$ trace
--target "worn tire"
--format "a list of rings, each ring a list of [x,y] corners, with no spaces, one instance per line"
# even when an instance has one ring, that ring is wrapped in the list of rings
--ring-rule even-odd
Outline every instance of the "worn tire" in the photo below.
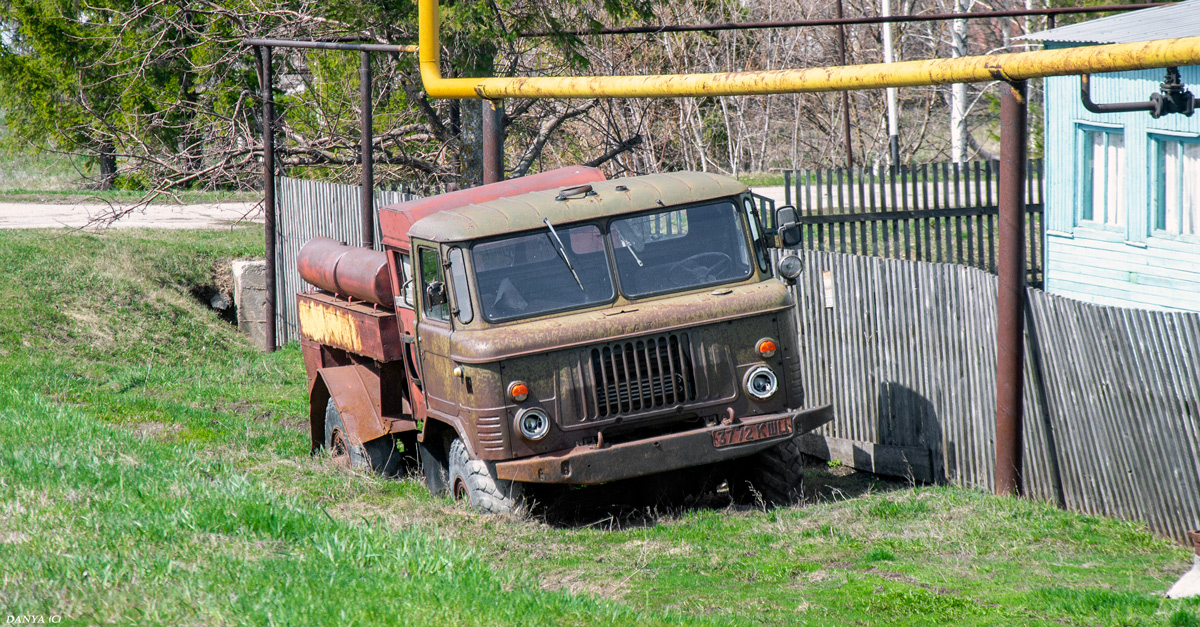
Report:
[[[425,484],[430,493],[436,496],[444,495],[449,493],[449,470],[445,447],[439,442],[420,442],[416,444]]]
[[[455,438],[450,445],[448,456],[449,468],[449,482],[451,493],[455,499],[467,499],[473,507],[484,513],[495,514],[521,513],[524,506],[524,492],[522,483],[495,479],[494,464],[470,458],[464,445],[459,438]]]
[[[770,507],[791,505],[800,501],[803,495],[803,456],[796,438],[792,438],[778,445],[734,462],[728,477],[728,484],[731,496],[739,503],[757,503],[761,498],[762,504]]]
[[[353,441],[347,436],[343,421],[332,397],[327,403],[325,415],[325,424],[324,447],[329,450],[335,464],[358,470],[375,472],[389,476],[397,475],[405,465],[404,455],[397,450],[394,436],[389,435],[364,443]]]

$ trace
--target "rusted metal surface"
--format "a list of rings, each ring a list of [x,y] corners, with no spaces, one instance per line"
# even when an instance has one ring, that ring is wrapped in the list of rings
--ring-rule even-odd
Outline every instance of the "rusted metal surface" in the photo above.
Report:
[[[374,191],[373,168],[373,118],[371,57],[369,52],[364,50],[360,54],[360,107],[361,127],[360,132],[361,174],[360,191],[361,197],[360,206],[362,229],[362,247],[368,249],[374,248]],[[392,301],[388,300],[384,302],[390,305]]]
[[[499,102],[490,100],[482,100],[483,136],[483,179],[484,185],[504,181],[504,135],[502,113]]]
[[[297,265],[301,278],[311,284],[332,293],[392,308],[395,304],[385,253],[362,248],[346,246],[328,238],[313,238],[302,247],[298,256]]]
[[[472,204],[444,210],[420,219],[409,230],[410,236],[440,242],[454,242],[501,234],[545,228],[543,219],[549,219],[555,226],[684,203],[736,196],[749,190],[736,179],[714,174],[694,172],[675,172],[588,183],[592,190],[558,200],[558,187],[523,194],[478,201]]]
[[[380,362],[398,361],[403,354],[396,314],[390,310],[385,310],[361,303],[348,303],[325,294],[309,293],[296,296],[302,338],[308,339],[320,344],[368,357]]]
[[[462,329],[456,332],[453,359],[461,363],[482,363],[538,354],[552,348],[571,348],[587,345],[603,339],[616,340],[640,336],[650,332],[668,332],[705,323],[726,323],[759,314],[785,311],[793,307],[793,300],[786,286],[777,281],[763,281],[756,275],[742,284],[730,286],[725,294],[714,294],[712,290],[657,299],[649,303],[628,304],[623,300],[603,309],[556,315],[494,327],[476,329]],[[749,348],[753,348],[756,337],[748,340]]]
[[[740,424],[743,428],[752,430],[781,417],[791,417],[794,425],[792,433],[766,437],[742,445],[719,448],[713,445],[713,432],[729,428],[720,425],[611,445],[606,447],[580,446],[573,449],[512,461],[498,462],[495,468],[500,479],[539,483],[597,484],[683,468],[714,463],[745,456],[773,446],[788,438],[810,431],[830,421],[833,416],[832,407],[826,406],[795,413],[775,414],[744,419]]]
[[[332,399],[342,417],[342,423],[346,429],[346,435],[353,444],[368,442],[392,433],[391,420],[385,419],[379,408],[380,381],[378,373],[359,365],[323,369],[318,372],[319,385],[324,387],[327,398]],[[324,437],[324,418],[325,402],[318,407],[310,407],[310,413],[319,411],[322,415],[320,437]],[[318,435],[315,429],[312,435],[315,441]],[[319,420],[310,420],[310,424],[316,424]]]
[[[997,339],[996,391],[997,397],[995,490],[997,494],[1016,495],[1023,490],[1023,410],[1024,376],[1025,220],[1024,192],[1027,138],[1027,95],[1025,81],[1001,85],[1001,158],[999,194],[997,325]]]
[[[461,365],[465,377],[448,390],[457,416],[462,416],[477,432],[480,444],[477,452],[482,459],[499,460],[571,448],[594,439],[602,431],[607,442],[627,440],[644,431],[680,431],[719,421],[731,411],[735,416],[756,416],[788,411],[789,393],[782,387],[771,399],[754,400],[742,389],[746,373],[760,364],[770,367],[782,381],[791,380],[791,366],[783,350],[767,360],[755,353],[755,341],[765,333],[783,329],[786,312],[750,314],[721,321],[701,322],[675,331],[649,326],[624,339],[612,338],[597,328],[591,343],[571,347],[557,346],[544,339],[544,350],[519,357],[498,357],[495,361]],[[537,407],[553,420],[549,434],[539,442],[527,441],[516,432],[515,421],[520,410]],[[507,384],[515,380],[525,381],[531,393],[525,401],[515,403],[503,394]],[[441,419],[441,405],[430,414]]]
[[[260,75],[264,130],[263,137],[263,163],[265,254],[265,299],[264,314],[267,321],[265,332],[265,342],[268,352],[273,352],[277,346],[275,321],[276,317],[276,222],[274,144],[274,119],[271,48],[263,45],[259,50]]]
[[[470,205],[542,190],[547,190],[606,180],[603,172],[597,168],[582,166],[572,166],[524,177],[387,206],[380,209],[379,217],[383,240],[386,245],[408,251],[410,244],[410,229],[414,223],[428,216]]]
[[[1109,5],[1082,7],[1062,7],[1035,9],[988,11],[974,11],[967,13],[937,13],[916,15],[849,18],[794,20],[781,20],[729,23],[687,24],[623,27],[609,27],[593,29],[523,31],[518,34],[522,37],[577,36],[623,34],[650,34],[680,32],[708,32],[844,25],[854,25],[946,21],[956,19],[990,19],[1012,17],[1048,16],[1052,18],[1058,15],[1129,11],[1172,4],[1168,2],[1160,2],[1131,5]]]
[[[636,177],[608,183],[598,171],[578,167],[537,179],[498,183],[384,211],[380,223],[390,251],[378,256],[328,240],[312,241],[300,254],[302,277],[337,294],[355,294],[363,300],[351,303],[327,293],[302,294],[297,300],[306,368],[313,380],[311,398],[314,439],[324,402],[332,398],[354,438],[366,440],[424,424],[420,441],[439,446],[449,437],[459,437],[472,458],[504,463],[535,458],[551,451],[573,451],[607,466],[541,480],[588,483],[745,456],[828,421],[830,412],[789,406],[803,396],[789,386],[798,380],[794,326],[787,318],[794,301],[787,288],[756,263],[745,279],[632,301],[620,294],[591,308],[497,324],[478,317],[464,325],[456,313],[450,321],[421,317],[424,273],[416,272],[417,309],[382,309],[367,302],[384,300],[401,284],[384,267],[399,268],[397,249],[434,248],[448,258],[457,242],[544,227],[544,217],[562,224],[724,199],[740,208],[747,188],[733,179],[693,173]],[[752,397],[746,391],[748,374],[766,367],[781,384],[776,391]],[[523,436],[516,421],[531,409],[543,412],[551,422],[545,435]],[[518,401],[505,393],[514,380],[526,381],[529,393]],[[764,336],[776,339],[778,349],[765,356],[756,348]],[[589,184],[592,194],[568,194],[557,200],[563,188]],[[472,295],[472,308],[482,311],[477,295]],[[645,455],[642,451],[663,450],[665,455]],[[445,280],[438,266],[435,280]]]

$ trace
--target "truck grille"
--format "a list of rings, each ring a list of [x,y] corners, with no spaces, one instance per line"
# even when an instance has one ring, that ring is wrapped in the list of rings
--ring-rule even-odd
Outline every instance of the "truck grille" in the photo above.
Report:
[[[641,411],[696,400],[697,392],[690,334],[680,333],[614,343],[590,350],[591,373],[598,417]]]

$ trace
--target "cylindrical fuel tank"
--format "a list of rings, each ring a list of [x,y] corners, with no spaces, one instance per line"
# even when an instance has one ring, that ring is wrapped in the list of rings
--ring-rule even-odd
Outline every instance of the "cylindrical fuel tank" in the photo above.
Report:
[[[364,248],[347,246],[329,238],[319,237],[311,240],[302,247],[298,255],[297,266],[301,277],[309,283],[329,292],[389,307],[394,307],[394,300],[385,253]]]

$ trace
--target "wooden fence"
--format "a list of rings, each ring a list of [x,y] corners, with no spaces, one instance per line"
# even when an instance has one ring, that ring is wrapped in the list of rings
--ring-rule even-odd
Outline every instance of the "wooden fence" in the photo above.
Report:
[[[996,227],[998,212],[998,161],[960,163],[939,163],[878,169],[869,168],[785,171],[785,200],[800,211],[804,249],[840,252],[911,260],[962,264],[996,273],[997,262]],[[1040,287],[1044,279],[1043,222],[1044,191],[1043,160],[1030,160],[1026,170],[1027,274],[1029,284]]]
[[[835,421],[803,440],[806,451],[864,469],[991,490],[994,480],[996,276],[970,267],[804,251],[806,269],[795,290],[807,404],[834,404]],[[1200,528],[1200,376],[1200,315],[1098,306],[1030,289],[1028,295],[1024,402],[1026,494],[1075,510],[1142,521],[1157,533],[1183,540],[1184,530]]]
[[[297,326],[296,294],[312,287],[300,278],[296,265],[299,249],[311,238],[325,236],[354,246],[362,243],[360,187],[279,177],[276,182],[277,209],[276,244],[276,336],[279,347],[299,338]],[[379,207],[420,197],[406,192],[375,190],[376,215],[374,240],[377,249],[381,249],[378,216]]]

